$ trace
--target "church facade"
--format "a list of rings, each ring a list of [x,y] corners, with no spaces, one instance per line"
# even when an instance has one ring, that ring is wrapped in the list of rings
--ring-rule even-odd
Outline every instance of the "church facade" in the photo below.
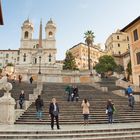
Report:
[[[46,75],[44,74],[53,74],[60,73],[62,68],[62,64],[58,63],[56,63],[56,55],[57,51],[56,46],[56,41],[55,37],[56,31],[56,24],[50,19],[47,23],[45,27],[45,37],[46,38],[42,39],[42,22],[40,22],[39,37],[38,39],[34,39],[33,37],[34,27],[33,23],[28,19],[24,21],[21,28],[21,33],[20,48],[17,50],[0,50],[0,64],[1,68],[5,68],[8,64],[13,64],[14,68],[14,72],[13,70],[14,75],[22,75],[23,79],[24,80],[28,80],[30,76],[35,76],[39,73],[40,74]]]
[[[33,36],[34,27],[32,23],[28,18],[23,24],[21,28],[21,36],[20,51],[19,62],[15,67],[15,73],[24,75],[25,79],[26,79],[31,75],[36,75],[37,73],[42,74],[50,74],[55,73],[61,71],[61,65],[56,63],[56,51],[57,53],[56,44],[55,34],[56,32],[56,24],[50,19],[47,23],[45,28],[45,32],[46,36],[45,39],[42,39],[42,22],[40,22],[39,39],[34,39]]]

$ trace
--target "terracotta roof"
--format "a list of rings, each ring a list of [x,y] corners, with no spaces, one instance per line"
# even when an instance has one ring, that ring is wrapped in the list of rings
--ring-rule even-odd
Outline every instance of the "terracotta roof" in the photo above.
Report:
[[[120,30],[123,32],[134,24],[138,21],[140,20],[140,16],[139,16],[135,19],[122,29]]]
[[[1,0],[0,1],[0,25],[3,25],[4,24],[3,19],[2,13]]]

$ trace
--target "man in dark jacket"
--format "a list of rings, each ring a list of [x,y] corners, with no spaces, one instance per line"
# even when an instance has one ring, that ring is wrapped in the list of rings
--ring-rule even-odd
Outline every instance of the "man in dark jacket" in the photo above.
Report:
[[[52,98],[52,102],[50,104],[49,108],[49,112],[51,119],[51,128],[53,131],[54,127],[54,119],[55,117],[57,128],[58,129],[60,129],[59,124],[59,107],[57,103],[56,104],[56,99],[54,98]]]
[[[37,119],[42,120],[42,109],[43,111],[42,107],[44,106],[43,101],[44,100],[42,100],[40,95],[38,95],[38,97],[35,102],[36,109],[37,113]]]

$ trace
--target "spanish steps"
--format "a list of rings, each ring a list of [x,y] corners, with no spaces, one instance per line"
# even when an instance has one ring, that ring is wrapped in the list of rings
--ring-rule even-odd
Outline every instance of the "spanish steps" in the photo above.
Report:
[[[44,101],[43,117],[44,118],[40,121],[36,119],[36,111],[34,101],[31,105],[17,121],[16,119],[15,125],[12,126],[2,125],[0,131],[0,139],[13,140],[18,140],[16,139],[25,140],[36,140],[34,139],[49,140],[98,140],[139,140],[140,138],[140,112],[139,107],[140,103],[137,102],[135,105],[135,110],[132,112],[128,106],[127,98],[120,97],[112,93],[113,90],[122,89],[115,86],[115,78],[109,78],[107,79],[102,79],[99,85],[108,87],[109,92],[103,92],[87,84],[77,84],[79,89],[79,94],[80,98],[78,102],[74,101],[75,102],[67,102],[67,96],[64,89],[68,84],[62,84],[54,83],[56,84],[48,83],[44,83],[43,88],[42,97]],[[50,130],[50,119],[48,114],[48,110],[49,104],[53,96],[55,97],[60,107],[60,124],[61,130]],[[24,82],[20,84],[17,82],[13,84],[12,97],[14,97],[17,101],[21,90],[24,89],[26,96],[26,100],[29,100],[29,94],[33,94],[33,88],[35,88],[37,84],[31,84]],[[117,111],[114,116],[114,123],[110,125],[107,122],[107,116],[105,113],[107,100],[111,98],[115,105]],[[84,98],[88,99],[90,103],[90,121],[88,126],[83,126],[83,119],[82,112],[81,103]]]
[[[114,115],[114,123],[123,123],[136,122],[140,122],[140,108],[139,110],[140,103],[137,102],[135,105],[135,109],[133,112],[128,106],[128,102],[127,98],[121,97],[112,93],[111,91],[113,90],[120,89],[120,88],[115,86],[115,80],[114,78],[110,78],[108,79],[102,80],[101,85],[104,86],[102,85],[108,86],[109,90],[109,92],[103,92],[100,90],[98,90],[93,87],[89,85],[83,84],[78,84],[80,98],[78,102],[74,101],[75,102],[68,102],[67,100],[67,96],[65,92],[65,88],[68,84],[62,84],[54,83],[56,84],[50,83],[44,83],[43,88],[42,97],[44,101],[43,118],[40,122],[36,118],[36,110],[34,102],[31,105],[24,113],[15,123],[18,124],[50,124],[50,120],[48,112],[49,103],[51,102],[52,97],[55,97],[60,107],[60,124],[64,125],[65,124],[73,125],[74,124],[82,124],[83,120],[82,112],[81,103],[84,98],[88,98],[90,105],[90,114],[89,123],[92,124],[102,124],[107,123],[107,116],[105,113],[106,107],[106,103],[108,99],[112,99],[114,103],[116,108],[116,112]]]

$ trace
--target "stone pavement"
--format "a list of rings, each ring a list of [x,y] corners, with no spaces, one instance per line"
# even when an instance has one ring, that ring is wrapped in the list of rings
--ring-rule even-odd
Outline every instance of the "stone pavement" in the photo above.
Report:
[[[82,125],[61,125],[61,129],[59,130],[56,129],[56,127],[54,127],[54,131],[53,129],[52,131],[49,125],[16,125],[4,125],[0,124],[0,134],[3,135],[3,133],[9,132],[7,134],[10,132],[14,132],[13,134],[14,136],[14,133],[17,133],[18,136],[18,130],[21,134],[21,132],[25,133],[24,132],[28,134],[27,132],[31,133],[34,132],[37,134],[37,132],[47,132],[49,133],[55,135],[55,133],[53,134],[53,132],[54,132],[59,133],[57,132],[62,132],[62,136],[64,131],[68,133],[68,135],[73,135],[72,132],[74,131],[76,132],[81,131],[88,131],[95,130],[98,132],[94,132],[98,134],[99,133],[98,130],[100,131],[101,129],[102,133],[106,134],[108,130],[109,131],[112,130],[112,129],[117,132],[120,129],[124,130],[125,133],[125,129],[135,129],[140,128],[140,123],[115,123],[113,124],[97,124],[87,125],[85,126],[81,124]],[[24,140],[34,140],[37,138],[14,138],[10,138],[12,139],[7,138],[6,140],[18,140],[16,139]],[[60,137],[62,138],[55,138],[55,140],[71,140],[74,138],[66,138]],[[114,135],[112,139],[112,135],[111,138],[111,140],[113,140],[114,137],[118,137]],[[46,138],[42,139],[41,137],[41,140],[46,140]],[[52,140],[52,138],[48,139],[47,137],[47,140]],[[76,140],[78,140],[78,138],[73,139]],[[85,138],[81,139],[84,140],[85,140]],[[128,132],[128,136],[129,138],[129,134]],[[127,137],[124,138],[127,139]],[[87,137],[86,140],[88,140]],[[91,140],[90,138],[89,140]]]
[[[3,131],[30,131],[66,131],[81,130],[93,130],[108,129],[116,129],[131,128],[140,128],[140,122],[136,122],[138,123],[122,123],[106,124],[90,124],[85,126],[81,124],[82,125],[60,125],[61,129],[59,130],[56,129],[56,126],[54,126],[54,130],[51,130],[51,127],[48,125],[18,125],[20,124],[12,125],[6,125],[0,124],[0,132]]]

